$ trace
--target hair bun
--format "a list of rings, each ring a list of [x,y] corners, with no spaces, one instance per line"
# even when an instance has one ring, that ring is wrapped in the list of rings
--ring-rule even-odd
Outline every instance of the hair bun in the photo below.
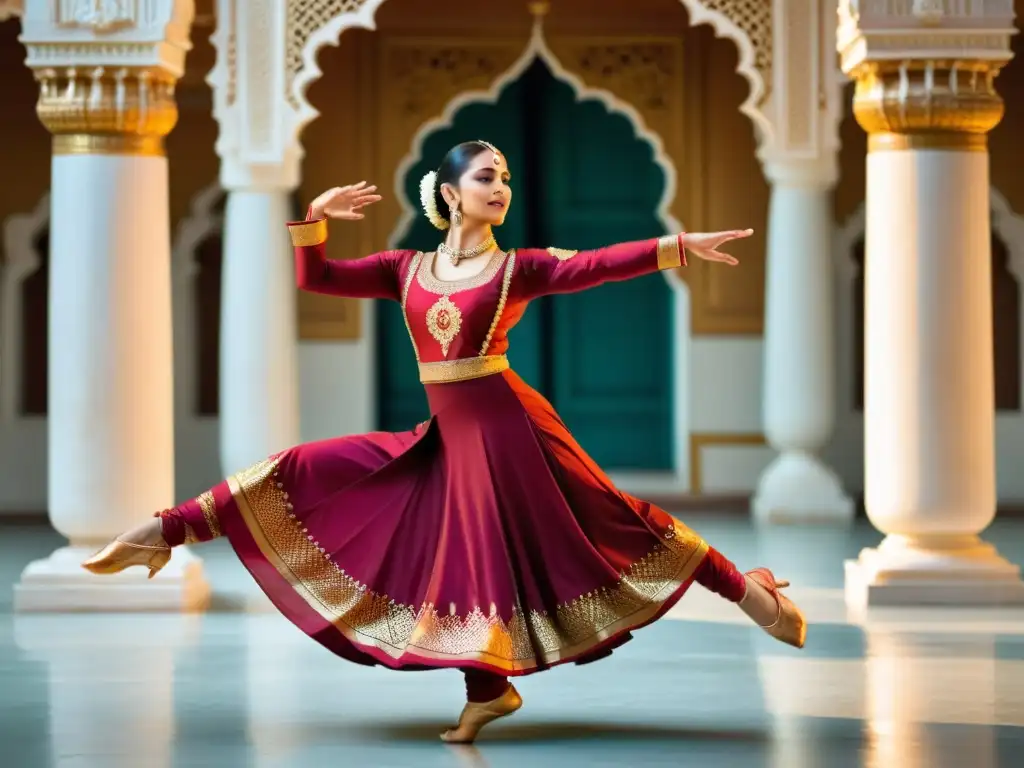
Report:
[[[420,200],[426,217],[435,228],[442,231],[448,229],[450,223],[442,217],[437,209],[435,192],[437,175],[436,171],[430,171],[421,179],[420,186]]]

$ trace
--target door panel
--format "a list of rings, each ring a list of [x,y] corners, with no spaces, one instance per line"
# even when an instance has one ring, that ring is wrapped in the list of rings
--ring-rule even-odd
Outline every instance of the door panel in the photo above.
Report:
[[[611,468],[669,469],[672,465],[672,377],[671,290],[660,273],[622,282],[609,284],[581,293],[554,297],[551,399],[575,436],[600,465]],[[651,146],[637,138],[632,125],[621,115],[610,114],[603,104],[594,100],[577,102],[570,86],[557,82],[545,91],[545,182],[540,188],[546,217],[545,226],[551,245],[581,249],[660,235],[664,231],[655,214],[665,181],[653,158]]]

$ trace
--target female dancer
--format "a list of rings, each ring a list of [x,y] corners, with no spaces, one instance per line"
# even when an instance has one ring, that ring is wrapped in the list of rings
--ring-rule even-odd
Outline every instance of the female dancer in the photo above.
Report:
[[[446,742],[470,742],[486,723],[519,709],[523,701],[508,680],[570,662],[585,663],[609,656],[633,631],[656,620],[683,596],[693,581],[735,603],[772,636],[801,648],[807,623],[767,568],[744,573],[663,509],[619,491],[576,442],[549,403],[508,368],[508,335],[531,299],[685,266],[685,251],[714,262],[738,263],[715,248],[752,231],[674,235],[580,252],[552,248],[502,251],[490,231],[505,220],[511,200],[510,175],[503,155],[486,141],[459,143],[421,183],[422,203],[429,220],[447,235],[434,254],[395,249],[348,261],[326,261],[327,218],[357,220],[380,196],[366,183],[329,190],[312,203],[306,221],[289,224],[300,288],[335,295],[400,301],[432,416],[410,431],[341,437],[285,449],[114,540],[82,565],[100,575],[142,564],[154,575],[169,560],[171,547],[226,536],[261,588],[290,621],[334,653],[353,662],[402,670],[457,668],[464,672],[468,699],[457,726],[441,735]]]

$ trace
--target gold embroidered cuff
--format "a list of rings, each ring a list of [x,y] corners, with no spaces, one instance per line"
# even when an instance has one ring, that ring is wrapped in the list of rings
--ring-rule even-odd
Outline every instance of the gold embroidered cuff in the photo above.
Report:
[[[313,246],[323,244],[327,239],[327,220],[325,218],[314,221],[310,221],[293,224],[289,224],[288,227],[292,242],[294,247]]]
[[[502,372],[510,368],[506,355],[492,355],[433,362],[419,362],[420,383],[449,383],[467,380]]]
[[[657,247],[658,269],[662,270],[678,268],[683,265],[683,255],[680,248],[679,238],[678,234],[664,236],[658,239]]]

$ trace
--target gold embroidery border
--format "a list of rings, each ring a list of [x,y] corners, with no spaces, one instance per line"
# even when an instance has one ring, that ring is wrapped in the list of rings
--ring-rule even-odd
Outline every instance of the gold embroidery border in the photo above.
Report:
[[[577,250],[565,249],[553,247],[548,247],[546,251],[560,261],[566,261],[576,256],[578,252]]]
[[[468,380],[498,373],[508,370],[510,366],[507,356],[503,355],[481,356],[434,362],[419,363],[419,375],[421,383],[433,384],[440,383],[450,383]]]
[[[327,219],[319,219],[311,222],[304,222],[296,224],[289,224],[288,227],[293,247],[315,246],[325,243],[328,237]]]
[[[492,254],[487,264],[480,272],[472,276],[456,280],[444,281],[437,278],[433,273],[433,264],[436,256],[435,252],[424,253],[417,272],[417,278],[421,287],[432,293],[443,295],[449,295],[481,287],[491,281],[497,274],[508,254],[498,249]]]
[[[412,259],[409,269],[404,282],[401,300],[401,309],[406,328],[410,338],[415,359],[419,362],[420,356],[417,344],[411,328],[407,310],[407,301],[412,282],[416,275],[424,255],[422,252],[417,252]]]
[[[678,234],[661,236],[657,242],[658,270],[674,269],[682,266],[682,255],[680,247]]]
[[[199,496],[196,500],[202,512],[211,534],[212,538],[220,537],[222,534],[217,515],[215,498],[211,491],[206,491]]]
[[[295,516],[289,496],[278,479],[277,460],[265,460],[227,480],[245,525],[265,558],[312,609],[353,644],[374,648],[396,659],[410,651],[417,657],[448,662],[471,659],[482,660],[506,672],[525,671],[579,657],[619,633],[645,624],[661,610],[665,601],[692,577],[709,549],[706,542],[677,520],[648,556],[632,564],[615,587],[596,590],[558,607],[555,618],[544,612],[531,611],[528,617],[518,606],[507,625],[490,605],[489,616],[478,606],[463,618],[451,610],[442,616],[431,603],[414,610],[373,591],[342,571]],[[474,647],[460,651],[441,651],[426,644],[446,634],[467,638]],[[579,637],[581,623],[589,634]],[[543,648],[538,658],[535,643]]]
[[[509,252],[501,287],[497,307],[490,326],[484,340],[479,353],[481,357],[486,356],[489,347],[494,333],[498,326],[506,305],[516,261],[516,254],[514,250]]]

